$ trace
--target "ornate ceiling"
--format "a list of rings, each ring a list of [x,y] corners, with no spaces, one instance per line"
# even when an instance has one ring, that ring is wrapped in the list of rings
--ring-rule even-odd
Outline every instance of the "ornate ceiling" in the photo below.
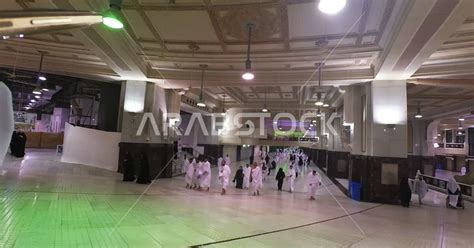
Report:
[[[405,78],[429,80],[443,78],[472,79],[474,72],[474,13],[471,0],[454,0],[449,3],[443,0],[400,1],[396,0],[350,0],[345,8],[338,15],[328,16],[317,10],[317,0],[241,0],[237,1],[221,0],[125,0],[121,9],[126,21],[125,31],[111,31],[99,25],[80,30],[73,30],[27,36],[23,39],[12,39],[0,41],[0,66],[36,70],[39,62],[39,51],[48,51],[44,67],[47,72],[108,81],[134,79],[153,81],[167,88],[191,88],[190,95],[196,95],[200,77],[199,64],[207,64],[205,87],[209,101],[217,105],[221,102],[228,106],[238,106],[255,107],[266,101],[276,107],[300,108],[313,105],[317,92],[321,92],[323,97],[336,102],[338,94],[337,86],[368,81],[387,75],[398,75],[397,68],[404,64]],[[95,1],[89,0],[5,0],[0,3],[0,9],[13,10],[33,10],[48,9],[102,11],[108,8],[108,2],[104,0]],[[252,35],[252,67],[256,72],[256,79],[251,83],[243,81],[240,77],[245,62],[247,34],[246,25],[249,21],[257,25]],[[324,63],[322,77],[324,87],[317,88],[316,64]],[[411,97],[418,94],[409,91],[409,105],[420,99]],[[437,19],[440,25],[433,27],[428,25]],[[437,82],[435,88],[448,81]],[[424,97],[425,105],[432,104]]]

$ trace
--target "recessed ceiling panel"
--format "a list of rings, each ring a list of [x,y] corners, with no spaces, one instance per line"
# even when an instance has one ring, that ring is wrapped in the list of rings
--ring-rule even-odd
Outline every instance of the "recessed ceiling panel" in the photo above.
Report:
[[[142,17],[137,11],[133,10],[125,10],[125,8],[122,12],[124,13],[125,17],[130,25],[136,37],[140,39],[140,38],[151,39],[155,39],[155,38],[150,30],[147,26]]]
[[[206,11],[194,10],[190,11],[146,11],[148,17],[156,28],[161,37],[165,40],[194,41],[218,41],[218,40],[209,17]]]

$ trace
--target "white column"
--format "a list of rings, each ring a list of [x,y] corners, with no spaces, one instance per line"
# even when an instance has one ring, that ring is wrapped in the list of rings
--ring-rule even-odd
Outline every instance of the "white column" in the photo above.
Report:
[[[407,158],[407,101],[406,80],[380,80],[371,82],[371,91],[372,119],[371,128],[368,127],[368,132],[372,132],[368,140],[369,156]]]

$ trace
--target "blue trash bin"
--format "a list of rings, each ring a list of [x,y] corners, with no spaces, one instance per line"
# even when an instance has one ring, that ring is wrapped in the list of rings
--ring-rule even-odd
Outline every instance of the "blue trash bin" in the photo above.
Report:
[[[361,200],[361,184],[358,182],[351,182],[350,187],[350,194],[352,199],[359,201]]]

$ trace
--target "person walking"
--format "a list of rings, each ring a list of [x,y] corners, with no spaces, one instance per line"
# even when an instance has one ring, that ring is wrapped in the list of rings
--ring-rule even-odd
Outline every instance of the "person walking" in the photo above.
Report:
[[[285,177],[286,177],[284,172],[282,168],[279,168],[279,169],[276,176],[278,191],[282,191],[282,187]]]

